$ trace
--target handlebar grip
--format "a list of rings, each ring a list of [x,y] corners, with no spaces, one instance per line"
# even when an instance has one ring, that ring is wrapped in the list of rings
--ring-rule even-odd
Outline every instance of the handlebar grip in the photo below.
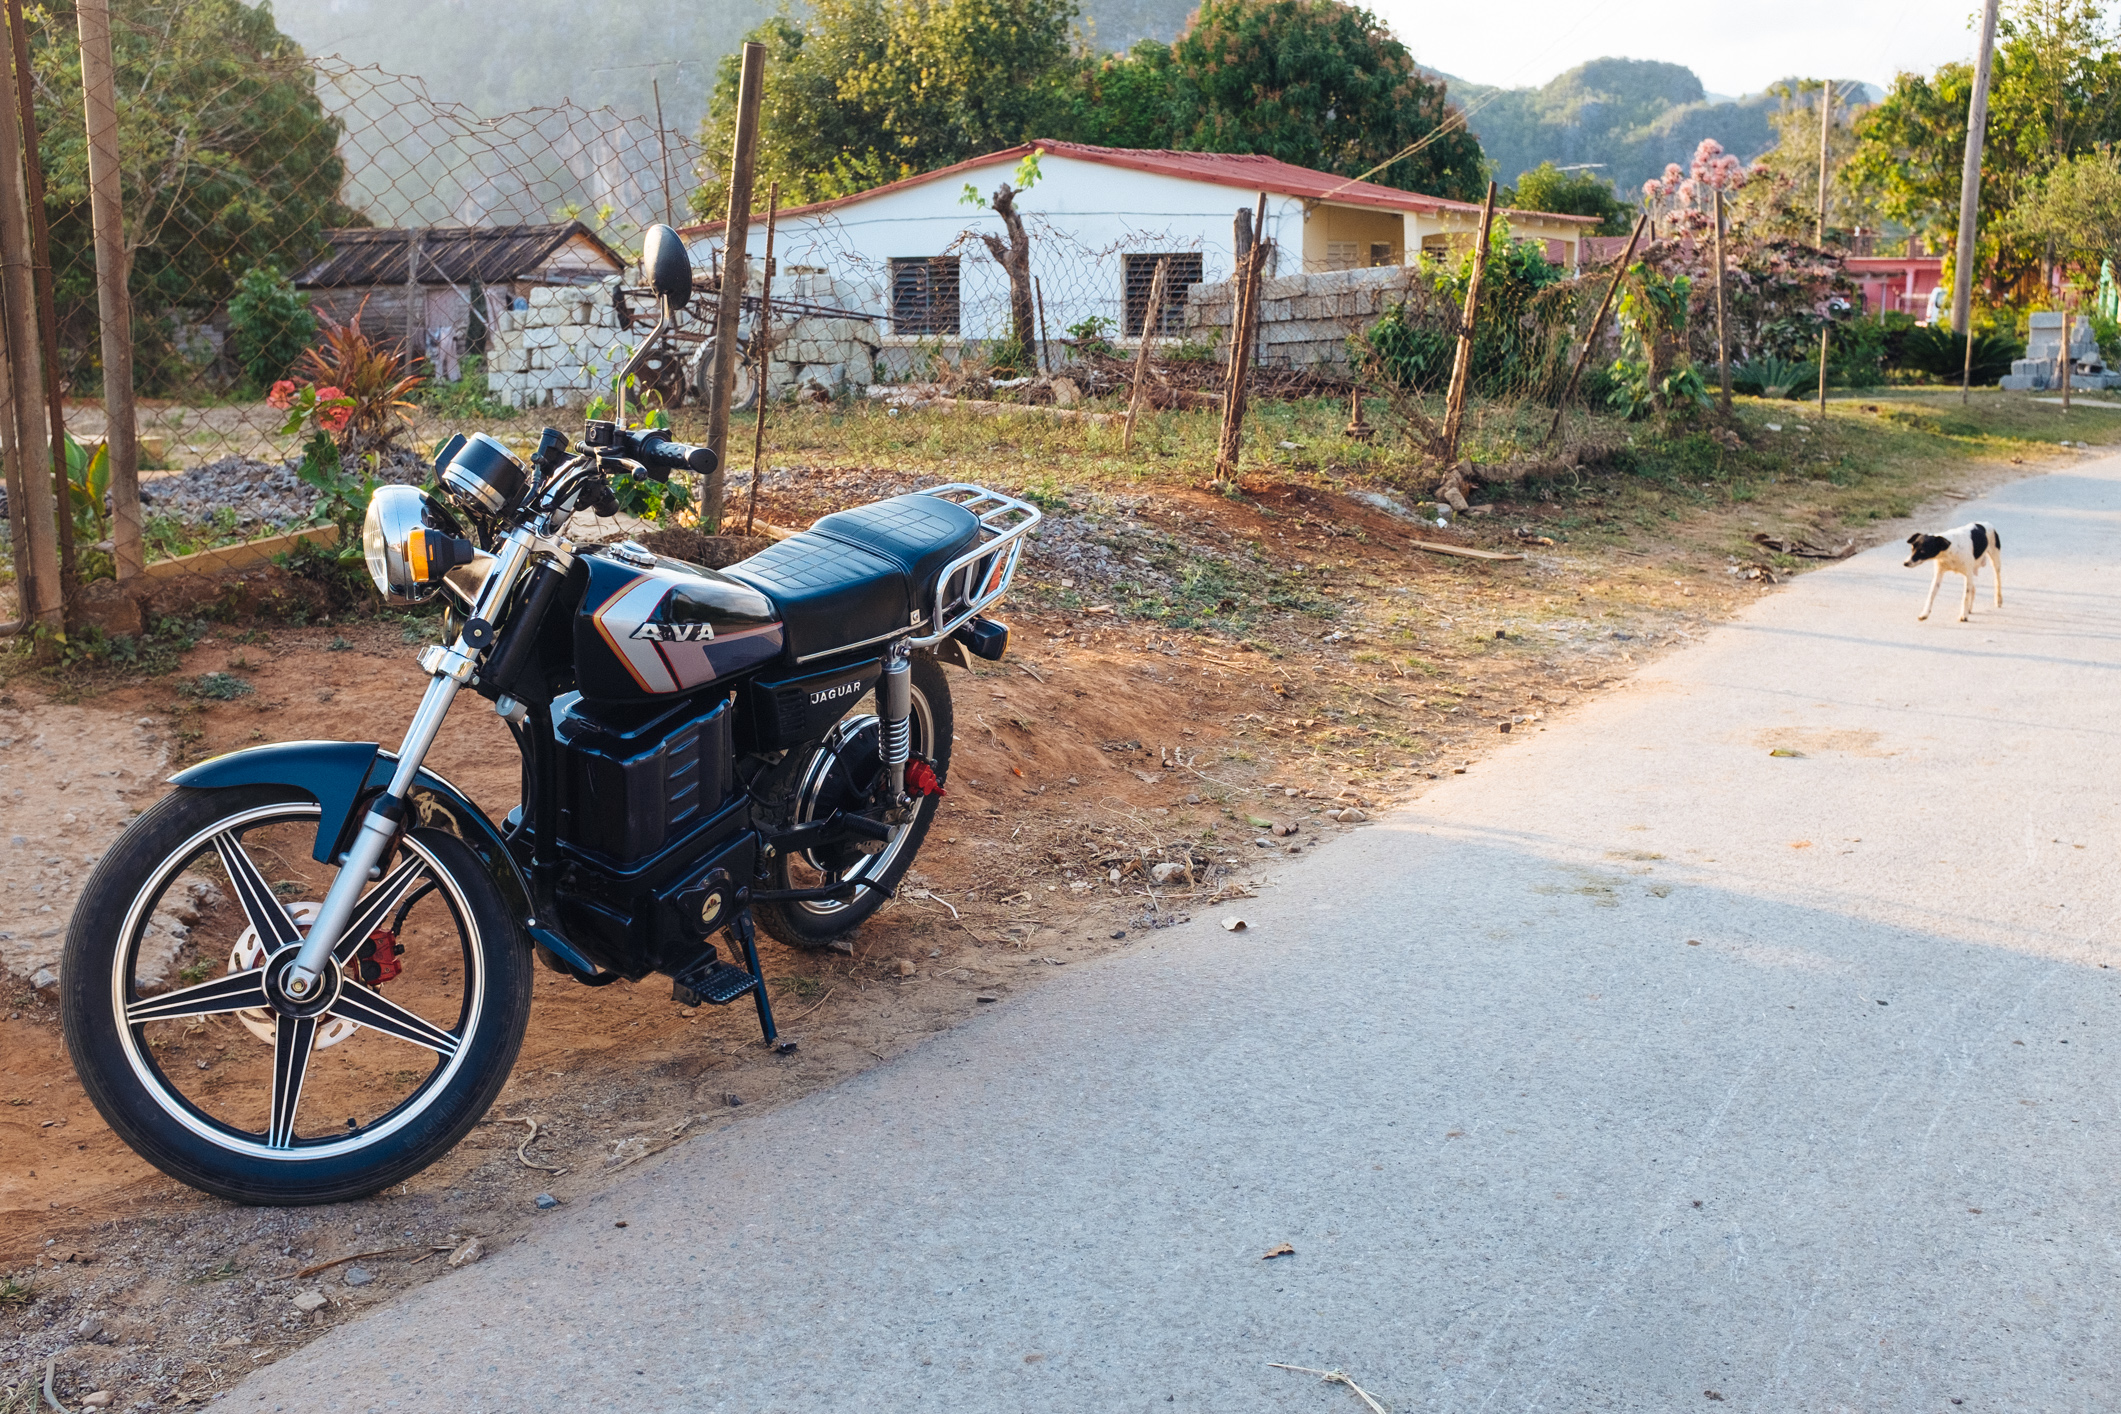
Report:
[[[644,464],[668,470],[685,470],[701,474],[710,474],[718,466],[718,456],[712,447],[680,443],[666,438],[660,431],[651,430],[638,434],[636,444]]]

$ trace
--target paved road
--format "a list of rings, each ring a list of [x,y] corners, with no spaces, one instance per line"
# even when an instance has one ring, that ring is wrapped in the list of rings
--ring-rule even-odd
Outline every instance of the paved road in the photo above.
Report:
[[[1914,622],[1924,579],[1888,547],[1809,576],[1597,704],[1290,869],[1234,937],[1206,920],[1060,978],[846,1084],[684,1148],[680,1160],[557,1214],[529,1241],[335,1332],[232,1393],[234,1410],[1362,1411],[1353,1394],[1267,1363],[1343,1369],[1394,1411],[1692,1409],[1798,1410],[2110,1410],[2120,1404],[2116,1263],[2121,948],[2112,937],[2121,759],[2121,460],[2022,482],[1965,511],[2003,528],[2007,606]]]

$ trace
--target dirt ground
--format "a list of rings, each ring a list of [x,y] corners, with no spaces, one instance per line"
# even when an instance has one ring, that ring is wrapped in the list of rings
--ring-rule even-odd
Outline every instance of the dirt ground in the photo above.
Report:
[[[52,1355],[63,1400],[109,1388],[119,1409],[200,1400],[360,1310],[449,1271],[445,1254],[475,1237],[490,1252],[538,1222],[537,1194],[578,1202],[622,1172],[891,1056],[991,1002],[1193,914],[1238,915],[1284,860],[1563,719],[1574,705],[1771,589],[1723,550],[1762,513],[1740,505],[1676,520],[1659,538],[1581,546],[1543,542],[1552,507],[1504,504],[1446,530],[1418,524],[1345,488],[1279,480],[1234,499],[1183,487],[1072,495],[1053,508],[1005,616],[1015,629],[1010,660],[952,676],[957,735],[947,803],[900,898],[858,934],[852,953],[797,953],[761,938],[778,1020],[800,1047],[785,1057],[762,1049],[750,1007],[682,1009],[659,978],[592,991],[541,971],[528,1039],[507,1091],[487,1122],[432,1170],[369,1201],[299,1211],[244,1209],[179,1187],[137,1159],[99,1120],[68,1065],[50,992],[31,983],[55,948],[86,864],[180,764],[266,740],[398,736],[425,684],[412,659],[433,620],[210,627],[172,675],[0,679],[0,950],[0,1414],[22,1409]],[[431,760],[498,818],[514,803],[517,761],[503,724],[472,699],[454,713]],[[783,524],[911,485],[903,473],[804,470],[770,484],[763,511]],[[1459,559],[1414,548],[1413,538],[1524,553],[1510,563]],[[232,674],[252,690],[226,702],[188,692],[203,673]],[[1948,484],[1962,494],[2017,472],[2005,465],[1962,472]],[[1850,532],[1869,544],[1907,531],[1884,520]],[[1169,861],[1191,874],[1157,888],[1148,872]],[[292,1299],[314,1291],[325,1304],[305,1313]]]

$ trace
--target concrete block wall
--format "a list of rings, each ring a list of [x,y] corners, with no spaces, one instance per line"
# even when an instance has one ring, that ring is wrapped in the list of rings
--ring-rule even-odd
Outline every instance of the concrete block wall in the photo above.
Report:
[[[1261,291],[1258,361],[1263,365],[1295,368],[1348,367],[1348,335],[1372,322],[1390,306],[1405,299],[1423,277],[1410,266],[1383,267],[1286,275],[1267,280]],[[1222,347],[1228,347],[1237,283],[1226,281],[1190,287],[1185,314],[1185,337],[1201,343],[1219,335]]]
[[[527,295],[528,309],[506,311],[490,334],[485,366],[490,394],[516,407],[580,406],[596,393],[607,393],[610,373],[639,334],[620,331],[611,302],[616,278],[586,286],[533,288]]]

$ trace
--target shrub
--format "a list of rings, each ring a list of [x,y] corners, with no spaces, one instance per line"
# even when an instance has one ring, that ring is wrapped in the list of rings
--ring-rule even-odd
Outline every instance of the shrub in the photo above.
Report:
[[[236,361],[250,387],[261,389],[285,377],[317,332],[317,321],[306,296],[296,291],[291,283],[271,267],[254,267],[237,280],[229,305],[229,326]]]
[[[1733,367],[1731,377],[1733,390],[1771,399],[1781,399],[1806,386],[1816,384],[1816,365],[1763,355]]]
[[[1911,331],[1901,345],[1902,366],[1911,367],[1951,384],[1958,382],[1967,366],[1967,340],[1962,334],[1935,325]],[[2009,371],[2012,361],[2023,356],[2024,347],[2015,340],[1999,334],[1976,334],[1973,343],[1970,380],[1975,385],[1992,384]]]

